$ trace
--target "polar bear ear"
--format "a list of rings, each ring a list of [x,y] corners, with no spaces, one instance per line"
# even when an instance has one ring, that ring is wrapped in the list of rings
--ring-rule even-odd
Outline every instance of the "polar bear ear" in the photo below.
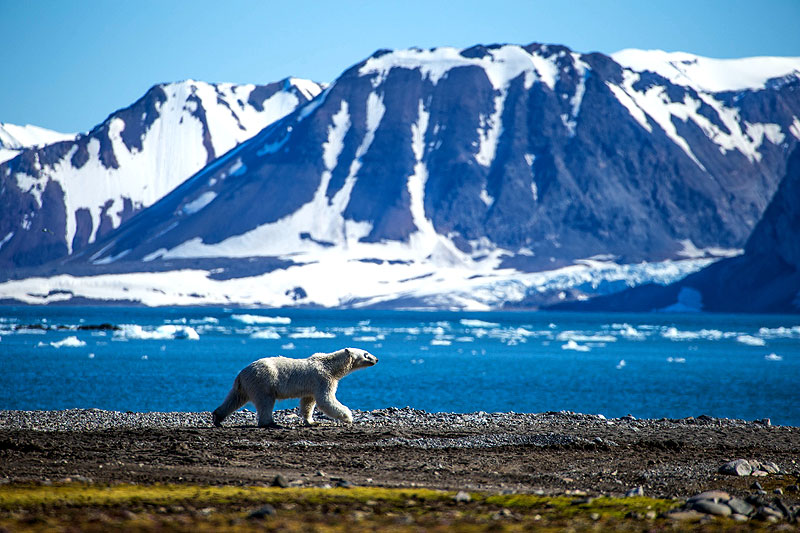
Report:
[[[349,348],[345,348],[344,350],[346,354],[352,356],[352,353]]]

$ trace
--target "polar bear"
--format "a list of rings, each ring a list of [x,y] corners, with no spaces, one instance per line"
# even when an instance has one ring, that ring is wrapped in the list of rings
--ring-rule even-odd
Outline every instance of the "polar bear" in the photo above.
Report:
[[[313,414],[315,403],[328,416],[350,423],[353,419],[351,410],[339,402],[335,396],[339,380],[355,370],[375,365],[379,361],[375,356],[362,349],[345,348],[331,353],[317,353],[305,359],[295,359],[283,357],[262,358],[245,367],[236,377],[232,388],[221,405],[213,411],[213,424],[219,428],[224,419],[249,401],[253,403],[257,410],[259,427],[276,427],[272,412],[277,399],[300,398],[300,409],[304,423],[308,425],[314,425]]]

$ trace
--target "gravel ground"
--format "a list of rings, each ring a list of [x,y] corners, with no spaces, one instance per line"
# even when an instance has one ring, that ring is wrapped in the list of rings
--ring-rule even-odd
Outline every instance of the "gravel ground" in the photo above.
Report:
[[[0,481],[37,482],[72,480],[103,482],[238,484],[270,484],[278,473],[297,486],[325,486],[343,482],[366,485],[559,494],[596,494],[623,495],[640,487],[646,496],[686,498],[703,490],[718,489],[743,497],[752,493],[756,479],[766,491],[782,490],[785,501],[798,503],[796,488],[800,474],[800,428],[769,425],[767,420],[752,422],[705,417],[670,420],[638,420],[630,416],[616,419],[567,412],[531,414],[505,413],[429,413],[409,408],[354,412],[354,423],[347,426],[318,415],[322,425],[304,428],[293,410],[276,412],[276,421],[284,427],[277,429],[258,429],[254,412],[242,410],[229,417],[222,428],[213,428],[210,413],[126,413],[87,409],[56,411],[0,411]],[[718,471],[725,463],[737,459],[775,463],[781,471],[762,477],[724,475]]]

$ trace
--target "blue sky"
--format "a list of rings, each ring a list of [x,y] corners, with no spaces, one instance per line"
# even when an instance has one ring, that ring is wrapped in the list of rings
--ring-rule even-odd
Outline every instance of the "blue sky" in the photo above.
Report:
[[[190,78],[213,82],[264,83],[294,76],[329,82],[348,67],[381,48],[452,46],[465,47],[476,43],[562,43],[577,51],[610,53],[625,48],[663,49],[721,58],[760,55],[800,56],[800,0],[629,0],[469,1],[450,2],[430,0],[312,1],[303,2],[176,0],[111,1],[107,0],[0,0],[0,34],[3,40],[2,79],[0,86],[0,122],[37,125],[65,132],[88,131],[115,110],[133,103],[153,84]]]

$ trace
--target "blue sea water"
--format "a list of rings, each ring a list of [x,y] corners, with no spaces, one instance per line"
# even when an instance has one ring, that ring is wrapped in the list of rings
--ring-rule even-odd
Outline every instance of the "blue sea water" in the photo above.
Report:
[[[91,408],[125,411],[209,411],[223,400],[239,370],[257,358],[276,355],[300,357],[350,346],[367,349],[381,360],[375,367],[355,372],[340,383],[338,398],[354,410],[409,406],[430,411],[543,412],[565,410],[616,417],[631,414],[638,418],[677,418],[706,415],[750,420],[770,418],[774,424],[800,426],[800,316],[673,314],[599,314],[504,312],[476,313],[351,310],[265,310],[210,308],[0,307],[0,409],[46,409]],[[78,326],[96,325],[107,322],[123,328],[118,331],[77,330]],[[278,410],[297,406],[296,399],[278,402]]]

